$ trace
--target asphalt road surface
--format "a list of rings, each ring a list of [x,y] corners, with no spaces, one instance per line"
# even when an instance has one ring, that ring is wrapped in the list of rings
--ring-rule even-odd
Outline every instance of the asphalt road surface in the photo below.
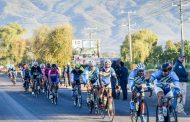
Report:
[[[59,90],[59,94],[58,105],[55,105],[50,102],[44,94],[40,94],[40,96],[36,97],[34,96],[30,93],[25,93],[21,82],[18,81],[16,86],[13,86],[13,85],[6,75],[2,74],[0,76],[0,121],[36,121],[56,121],[61,122],[59,121],[70,122],[105,122],[109,121],[108,116],[104,119],[102,119],[98,116],[94,114],[89,114],[85,103],[86,95],[85,90],[83,93],[83,106],[81,109],[74,107],[71,97],[71,88],[60,88]],[[129,103],[130,100],[125,101],[119,100],[115,100],[116,114],[115,118],[115,122],[130,122]],[[146,98],[147,100],[150,113],[150,122],[155,122],[156,99],[156,98],[155,94],[154,96],[150,98]],[[178,115],[178,121],[181,122],[190,122],[190,116],[180,115]],[[187,104],[185,107],[186,111],[190,113],[190,94],[188,94]],[[190,88],[190,85],[188,85],[188,88]],[[187,93],[190,93],[190,89],[189,92]]]

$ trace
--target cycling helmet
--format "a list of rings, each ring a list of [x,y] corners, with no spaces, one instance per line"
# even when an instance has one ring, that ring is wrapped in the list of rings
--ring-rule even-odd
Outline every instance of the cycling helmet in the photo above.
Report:
[[[49,69],[51,67],[49,63],[46,65]]]
[[[166,64],[163,64],[161,69],[163,70],[161,71],[167,72],[172,70],[172,64],[170,63],[165,63]]]
[[[90,67],[94,67],[95,66],[95,62],[93,61],[89,61],[89,65]]]
[[[81,65],[80,67],[80,64],[76,64],[75,67],[76,69],[80,69]]]
[[[40,64],[40,67],[41,69],[45,68],[45,64]]]
[[[104,60],[104,65],[108,65],[107,64],[111,66],[112,63],[111,60],[107,59]]]
[[[141,63],[139,63],[138,65],[137,63],[136,69],[139,70],[145,70],[145,65]]]
[[[51,68],[52,67],[53,68],[57,68],[56,64],[52,64]]]
[[[36,62],[33,62],[33,66],[38,66],[38,62],[34,61]]]

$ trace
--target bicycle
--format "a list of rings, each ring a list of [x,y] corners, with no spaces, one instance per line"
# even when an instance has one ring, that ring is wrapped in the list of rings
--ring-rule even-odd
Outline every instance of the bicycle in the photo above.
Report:
[[[14,86],[15,84],[16,86],[16,72],[14,71],[10,71],[10,78]]]
[[[111,97],[111,90],[113,89],[109,88],[104,88],[102,92],[103,92],[103,98],[100,98],[100,99],[98,107],[98,112],[103,120],[105,118],[105,114],[107,110],[108,116],[110,121],[113,121],[115,116],[115,107],[113,97]]]
[[[24,83],[25,81],[24,86],[25,92],[29,92],[30,80],[30,78],[24,78]]]
[[[52,83],[52,95],[51,99],[52,103],[53,104],[57,105],[58,99],[58,93],[57,84],[56,83]]]
[[[77,107],[77,105],[80,109],[82,106],[82,100],[81,89],[81,85],[77,84],[76,84],[73,89],[74,91],[73,99],[74,103],[74,106]]]
[[[34,84],[34,95],[37,97],[40,93],[40,80],[39,82],[40,79],[39,78],[35,78],[34,80],[33,78]]]
[[[170,97],[164,96],[161,100],[160,102],[162,103],[162,110],[163,108],[162,112],[163,111],[162,113],[164,117],[164,122],[178,122],[177,114],[175,110],[173,105],[175,104],[173,104],[175,97]],[[159,114],[158,112],[158,108],[159,108],[157,104],[156,111],[156,122],[161,122],[163,121],[159,121],[158,114]]]
[[[147,103],[145,99],[144,98],[144,93],[146,92],[150,92],[149,98],[150,97],[152,96],[152,89],[142,89],[141,91],[137,91],[137,89],[135,86],[134,93],[135,93],[134,96],[134,108],[135,109],[131,110],[130,114],[131,112],[131,120],[132,122],[136,122],[138,121],[138,117],[142,118],[141,119],[141,122],[149,122],[149,113]]]
[[[87,106],[89,110],[89,111],[91,114],[94,108],[95,110],[95,114],[99,113],[98,112],[98,108],[95,106],[98,106],[97,97],[95,93],[96,91],[97,88],[98,90],[98,86],[94,86],[90,85],[87,87]]]

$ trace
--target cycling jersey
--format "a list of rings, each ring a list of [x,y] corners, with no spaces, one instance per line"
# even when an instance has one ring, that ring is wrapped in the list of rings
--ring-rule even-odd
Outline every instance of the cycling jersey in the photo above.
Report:
[[[74,69],[73,71],[72,69],[71,76],[71,82],[73,83],[80,84],[81,76],[83,72],[84,71],[80,70],[78,72]]]
[[[23,71],[23,77],[26,79],[31,77],[30,71],[25,69]]]
[[[100,83],[105,86],[111,88],[111,77],[113,77],[117,80],[114,81],[116,81],[116,85],[118,85],[118,81],[116,75],[116,74],[113,68],[110,68],[107,72],[105,68],[101,68],[100,71],[99,75],[100,73]]]
[[[44,75],[44,76],[48,77],[48,74],[51,69],[50,67],[45,67],[42,71]]]
[[[138,72],[137,69],[134,69],[129,75],[128,79],[128,83],[131,90],[132,91],[134,86],[137,88],[141,89],[143,83],[146,83],[145,76],[145,72],[144,70],[144,75],[142,76],[138,76]]]
[[[179,83],[179,79],[174,71],[170,71],[169,75],[167,76],[163,76],[162,74],[162,70],[159,70],[155,72],[151,75],[150,81],[153,82],[154,82],[156,94],[157,93],[160,91],[163,91],[165,95],[171,91],[171,88],[170,83],[173,83],[175,88],[181,89],[180,88]]]
[[[83,75],[85,80],[88,85],[89,83],[89,82],[93,85],[99,85],[99,69],[97,68],[94,69],[96,70],[90,70],[90,67],[86,67],[84,71],[84,75]]]
[[[60,74],[58,70],[57,69],[53,70],[51,69],[48,74],[48,76],[50,80],[50,82],[54,82],[58,83],[59,81]]]
[[[34,79],[38,76],[42,74],[42,72],[39,66],[37,67],[32,67],[31,70],[31,74]]]

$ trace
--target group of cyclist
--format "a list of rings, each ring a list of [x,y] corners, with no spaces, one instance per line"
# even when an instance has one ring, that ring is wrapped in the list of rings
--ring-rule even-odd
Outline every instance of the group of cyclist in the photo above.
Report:
[[[141,91],[143,89],[141,84],[145,84],[148,89],[148,90],[152,91],[153,87],[158,99],[158,117],[160,121],[164,121],[163,112],[163,110],[160,102],[161,100],[164,96],[173,97],[173,92],[178,93],[177,96],[181,96],[181,90],[179,84],[179,79],[175,72],[172,69],[172,64],[168,63],[164,63],[160,69],[150,75],[145,69],[145,65],[141,63],[137,64],[136,68],[130,72],[128,79],[128,83],[129,87],[132,92],[130,106],[131,111],[133,111],[134,107],[134,96],[135,92]],[[75,68],[72,72],[72,80],[73,88],[76,83],[80,83],[80,75],[83,75],[83,80],[87,85],[87,92],[91,90],[91,89],[95,89],[95,102],[96,100],[99,105],[106,94],[111,102],[112,99],[112,86],[111,77],[115,78],[117,89],[119,85],[120,85],[117,79],[116,74],[114,70],[111,66],[112,62],[108,59],[104,60],[104,65],[100,67],[96,67],[96,66],[93,61],[89,63],[88,67],[86,67],[84,71],[80,70],[79,66],[77,64]],[[171,89],[171,83],[173,83],[173,87]],[[98,107],[96,103],[94,108]],[[78,72],[76,74],[75,70],[76,72],[78,68]],[[87,98],[87,103],[88,101],[88,96]],[[105,100],[103,100],[104,102],[106,104]]]
[[[34,96],[34,82],[38,82],[40,85],[40,89],[41,89],[43,93],[45,89],[45,85],[48,83],[50,87],[49,89],[51,95],[52,88],[52,84],[55,83],[58,91],[58,85],[60,81],[60,73],[58,68],[55,63],[51,65],[48,63],[45,67],[45,64],[40,64],[39,66],[38,62],[33,62],[32,66],[30,67],[26,64],[22,65],[24,66],[19,69],[21,70],[20,72],[22,80],[24,81],[23,86],[25,89],[26,85],[26,84],[28,81],[30,85],[31,83],[32,93]],[[13,66],[8,68],[8,73],[9,75],[11,70],[12,71],[16,72],[15,67]]]
[[[104,63],[98,66],[94,61],[90,61],[87,67],[83,70],[81,70],[81,68],[80,64],[76,64],[74,68],[71,72],[71,80],[73,91],[72,97],[74,97],[74,89],[75,85],[80,85],[80,90],[79,88],[80,93],[78,94],[81,94],[81,84],[83,84],[84,83],[87,87],[87,93],[92,91],[93,89],[95,94],[94,97],[95,105],[95,109],[102,105],[107,106],[109,110],[112,110],[113,105],[108,104],[113,102],[112,92],[113,88],[112,87],[112,83],[113,77],[117,88],[120,89],[120,85],[117,78],[116,74],[114,70],[111,66],[112,64],[111,60],[105,58]],[[134,95],[136,91],[140,91],[144,88],[142,88],[142,84],[146,84],[146,86],[150,91],[154,89],[158,99],[159,120],[162,121],[163,119],[163,112],[162,107],[160,101],[164,96],[168,96],[172,97],[173,96],[173,92],[178,93],[178,96],[182,95],[181,94],[181,90],[179,84],[179,79],[178,77],[172,69],[172,65],[170,63],[166,63],[162,65],[161,69],[158,70],[150,75],[146,70],[144,64],[140,63],[139,63],[134,70],[131,71],[128,78],[128,85],[132,93],[131,97],[130,108],[132,112],[134,108]],[[32,84],[36,78],[40,79],[41,88],[43,89],[47,81],[51,85],[54,81],[57,85],[57,89],[58,89],[58,85],[60,81],[60,73],[58,67],[54,64],[53,63],[51,67],[48,63],[45,67],[44,65],[40,67],[37,62],[34,62],[32,66],[30,72],[28,65],[24,65],[22,72],[23,75],[23,79],[29,79]],[[173,83],[175,89],[171,89],[171,83]],[[87,105],[89,101],[88,96],[87,95]],[[50,92],[52,90],[50,86]],[[33,93],[33,88],[32,90],[32,95]],[[107,99],[104,98],[107,97]]]

